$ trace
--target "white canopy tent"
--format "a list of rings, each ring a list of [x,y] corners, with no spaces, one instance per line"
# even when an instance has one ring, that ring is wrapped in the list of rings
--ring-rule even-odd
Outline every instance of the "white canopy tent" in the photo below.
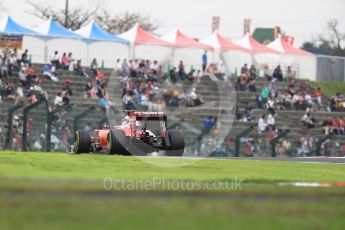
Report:
[[[35,31],[43,35],[41,38],[41,42],[36,36],[34,40],[30,41],[31,47],[40,46],[45,48],[43,54],[44,58],[44,62],[49,62],[49,56],[55,52],[53,51],[58,51],[61,56],[65,52],[72,52],[74,58],[80,58],[84,64],[87,60],[87,47],[86,43],[82,40],[81,41],[82,37],[65,28],[56,22],[52,19],[48,19],[50,20],[44,22],[39,26],[33,29]]]
[[[104,67],[109,68],[114,67],[116,59],[120,58],[121,59],[125,58],[129,58],[129,43],[128,41],[111,34],[101,29],[94,21],[84,27],[74,32],[79,35],[88,40],[84,40],[87,44],[87,63],[91,62],[94,57],[100,62],[101,61],[104,65]]]
[[[22,50],[28,49],[30,53],[32,60],[37,63],[43,63],[44,61],[44,45],[42,45],[42,40],[36,37],[40,34],[23,26],[15,21],[12,17],[8,16],[6,16],[0,20],[0,32],[5,34],[16,35],[23,35]]]

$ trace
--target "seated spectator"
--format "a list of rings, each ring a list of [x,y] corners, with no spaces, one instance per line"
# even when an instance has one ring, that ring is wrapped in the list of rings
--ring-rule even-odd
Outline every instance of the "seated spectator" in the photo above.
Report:
[[[314,143],[314,141],[312,137],[301,137],[301,144],[300,155],[304,157],[309,156],[313,155],[312,154],[312,150]]]
[[[203,120],[204,127],[202,131],[202,134],[205,134],[211,131],[212,127],[215,125],[216,121],[212,116],[210,116]]]
[[[339,93],[336,93],[334,101],[335,101],[335,107],[336,111],[340,111],[339,112],[344,110],[345,108],[345,101],[344,97],[342,93],[338,92]]]
[[[55,95],[54,104],[56,106],[62,106],[63,105],[62,96],[62,92],[58,92],[56,96]]]
[[[73,63],[75,60],[72,55],[72,52],[69,52],[68,55],[68,68],[66,68],[70,71],[73,71],[74,70],[74,66]]]
[[[242,90],[242,91],[247,89],[248,78],[246,74],[241,74],[237,81],[237,90]]]
[[[288,66],[286,73],[286,78],[288,83],[291,84],[295,84],[296,80],[295,76],[294,71],[293,71],[291,66]]]
[[[266,85],[266,84],[261,85],[263,86],[263,87],[261,91],[261,95],[262,103],[265,104],[266,104],[269,96],[269,89]]]
[[[119,57],[116,61],[115,66],[115,68],[114,69],[117,74],[117,75],[122,76],[122,70],[121,61]]]
[[[267,109],[270,113],[270,114],[274,116],[275,114],[275,110],[276,102],[274,98],[273,97],[269,97],[266,104]]]
[[[274,138],[276,135],[276,131],[274,127],[272,126],[267,126],[268,135],[266,136],[266,140],[267,142],[271,142]]]
[[[312,93],[312,99],[315,104],[319,106],[322,106],[322,99],[323,93],[321,89],[322,88],[316,88],[318,89],[314,89]]]
[[[242,68],[241,66],[241,75],[244,74],[248,76],[249,75],[249,71],[247,63],[246,62]]]
[[[62,94],[62,99],[63,105],[70,105],[70,96],[68,92],[69,91],[63,91]]]
[[[12,82],[8,82],[4,84],[4,88],[2,94],[2,100],[7,100],[5,99],[11,100],[15,102],[19,97],[17,93],[15,84]]]
[[[338,134],[344,136],[345,136],[345,121],[343,117],[339,117],[338,120]]]
[[[329,135],[332,131],[332,118],[328,117],[330,118],[328,118],[325,120],[323,122],[321,126],[322,126],[323,132],[325,136]]]
[[[305,110],[306,108],[304,101],[304,99],[301,93],[300,92],[296,94],[295,94],[292,99],[292,103],[293,103],[295,109],[298,110]]]
[[[93,59],[90,65],[90,68],[94,75],[96,75],[98,70],[98,64],[96,58],[93,58]]]
[[[271,129],[275,129],[275,120],[272,114],[269,114],[267,120],[267,126],[273,128]]]
[[[31,65],[29,58],[28,50],[26,49],[22,55],[21,56],[21,61],[20,59],[21,63],[23,63],[25,65]]]
[[[51,65],[55,66],[57,68],[55,69],[60,69],[61,67],[60,59],[59,56],[58,51],[56,51],[51,55],[50,59]]]
[[[276,80],[275,78],[271,80],[268,86],[270,96],[272,97],[276,97],[277,95],[278,90],[277,89]]]
[[[71,86],[72,81],[71,83],[71,81],[67,79],[67,80],[64,81],[64,86],[62,90],[62,91],[68,95],[69,96],[73,96],[73,92]]]
[[[85,91],[84,89],[85,95],[84,93],[85,98],[91,98],[91,90],[93,89],[95,82],[93,80],[89,80],[87,84],[85,86]]]
[[[333,134],[337,135],[338,133],[338,120],[336,118],[332,118],[331,121],[331,129]]]
[[[87,78],[89,77],[86,73],[84,68],[82,67],[81,63],[81,59],[78,59],[77,62],[76,66],[75,64],[74,70],[78,76],[87,77]]]
[[[64,51],[62,58],[61,56],[61,61],[62,67],[64,70],[68,70],[69,68],[69,58]]]
[[[294,95],[296,94],[296,86],[294,84],[290,84],[288,90],[288,92],[291,96],[291,98],[295,96]]]
[[[270,70],[268,65],[265,65],[264,68],[264,77],[268,80],[266,81],[271,81],[272,79],[272,74]]]
[[[308,128],[309,129],[314,128],[316,123],[316,119],[311,115],[313,114],[307,113],[303,115],[301,119],[302,122],[304,127]]]
[[[169,71],[169,76],[172,82],[175,83],[177,82],[177,68],[176,67],[172,67],[174,68]]]
[[[104,80],[104,74],[102,70],[100,69],[99,68],[96,72],[96,81],[98,85],[102,85],[101,84]]]
[[[178,66],[178,72],[179,80],[184,81],[186,77],[186,74],[184,64],[182,60],[181,60]]]
[[[278,65],[274,70],[273,74],[273,78],[277,80],[278,81],[283,81],[283,75],[282,71],[280,67],[280,65]]]
[[[27,98],[30,103],[32,104],[36,103],[38,99],[37,98],[35,91],[34,92],[33,87],[31,87],[27,94]]]
[[[259,118],[258,123],[258,129],[259,133],[261,133],[265,132],[266,128],[267,128],[267,124],[265,120],[265,116],[264,114]]]
[[[25,87],[26,86],[27,74],[26,69],[23,64],[23,67],[22,67],[20,72],[18,74],[19,81],[22,85],[23,86]]]
[[[257,72],[255,66],[252,64],[249,70],[249,78],[250,80],[255,79],[256,79],[257,75]]]
[[[254,79],[249,81],[248,90],[251,92],[256,92],[257,90],[255,84],[256,84],[256,80]]]
[[[122,63],[121,66],[121,70],[122,74],[127,75],[125,76],[129,76],[130,70],[130,68],[129,63],[128,63],[126,58],[124,58]]]
[[[300,84],[300,90],[303,94],[307,89],[307,85],[308,86],[306,82],[305,81],[301,81]]]
[[[59,80],[59,79],[56,75],[54,69],[55,71],[55,67],[49,64],[45,64],[47,65],[44,65],[43,70],[43,76],[47,76],[50,80],[56,81],[55,82]]]
[[[250,104],[248,102],[245,108],[244,113],[246,121],[253,121],[254,119],[252,112],[252,108]]]

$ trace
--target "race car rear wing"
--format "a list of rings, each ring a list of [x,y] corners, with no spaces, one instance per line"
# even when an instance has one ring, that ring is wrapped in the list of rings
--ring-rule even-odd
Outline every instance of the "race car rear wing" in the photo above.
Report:
[[[131,116],[135,116],[136,118],[136,120],[162,120],[166,121],[167,117],[165,113],[163,112],[137,112],[133,110],[124,110],[123,112],[127,115],[131,117]]]

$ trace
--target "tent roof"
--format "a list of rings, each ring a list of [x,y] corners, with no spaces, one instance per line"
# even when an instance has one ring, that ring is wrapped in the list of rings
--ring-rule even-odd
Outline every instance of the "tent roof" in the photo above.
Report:
[[[15,21],[9,16],[5,16],[7,17],[1,19],[0,24],[0,32],[5,33],[15,34],[32,35],[38,35],[38,33],[25,27],[21,25]]]
[[[81,36],[69,30],[62,26],[58,23],[52,19],[50,18],[49,20],[44,22],[39,26],[33,29],[37,32],[43,35],[55,37],[59,37],[76,38],[81,38]]]
[[[278,52],[263,45],[258,42],[254,39],[247,33],[243,38],[236,42],[234,43],[237,45],[250,50],[250,52],[254,54],[261,53],[272,53],[277,54]]]
[[[88,39],[101,40],[113,41],[126,44],[130,43],[128,41],[117,36],[109,33],[106,31],[100,28],[95,22],[92,22],[90,23],[84,27],[79,29],[80,30],[73,31],[77,34]]]
[[[246,51],[248,52],[249,50],[239,46],[221,36],[219,32],[217,31],[215,31],[210,35],[199,41],[202,43],[210,46],[214,48],[221,49],[222,51],[233,50],[239,50]]]
[[[309,52],[296,48],[290,45],[281,38],[281,36],[278,36],[275,40],[267,45],[267,47],[268,47],[279,52],[287,54],[302,55],[309,56],[313,56],[313,54]]]
[[[162,39],[173,44],[174,47],[185,47],[205,49],[212,49],[212,47],[208,45],[204,44],[201,43],[183,34],[180,30],[177,29],[161,37],[161,39]]]
[[[126,32],[122,33],[124,34],[119,35],[119,37],[127,40],[135,44],[145,44],[158,45],[167,46],[171,46],[173,45],[161,39],[156,37],[149,33],[145,31],[142,27],[137,24],[134,27]]]

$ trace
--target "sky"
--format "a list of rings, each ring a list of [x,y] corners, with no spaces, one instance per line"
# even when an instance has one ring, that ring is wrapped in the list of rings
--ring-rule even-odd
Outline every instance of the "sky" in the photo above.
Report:
[[[111,10],[114,14],[126,11],[139,12],[149,15],[156,20],[159,27],[155,32],[162,35],[168,33],[174,29],[178,28],[187,35],[196,38],[202,39],[211,33],[211,28],[212,16],[220,16],[220,33],[227,38],[235,41],[241,38],[243,34],[243,22],[244,18],[248,18],[252,19],[252,31],[257,27],[273,28],[276,25],[281,27],[282,31],[287,34],[295,37],[295,45],[299,46],[305,41],[309,41],[325,31],[327,21],[334,18],[340,22],[341,30],[345,32],[345,0],[239,0],[141,0],[102,0],[104,8]],[[42,21],[28,12],[32,9],[27,3],[27,0],[0,0],[5,11],[1,13],[3,15],[10,15],[17,21],[25,26],[32,27],[39,25]],[[98,0],[69,0],[70,7],[82,6],[87,7],[91,6]],[[30,0],[50,5],[56,8],[64,8],[65,0]]]

